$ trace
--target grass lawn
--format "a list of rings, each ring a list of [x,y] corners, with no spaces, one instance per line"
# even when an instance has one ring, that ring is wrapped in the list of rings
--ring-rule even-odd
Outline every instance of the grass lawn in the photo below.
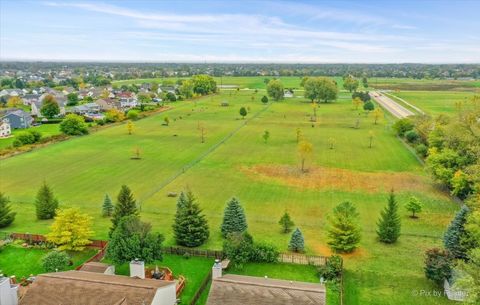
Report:
[[[0,269],[1,273],[11,276],[11,275],[15,275],[19,281],[23,277],[28,277],[30,274],[37,275],[45,272],[42,265],[42,258],[51,250],[32,248],[25,248],[18,245],[9,244],[3,247],[0,251]],[[69,254],[74,264],[68,268],[74,269],[96,253],[96,250],[88,249],[81,252],[70,252]]]
[[[445,114],[452,114],[457,111],[456,102],[463,102],[466,108],[471,102],[471,98],[476,94],[473,92],[441,91],[399,91],[397,92],[392,92],[392,94],[405,100],[409,103],[419,108],[425,112],[432,115]]]
[[[372,118],[354,110],[348,93],[342,92],[336,102],[327,104],[321,103],[317,111],[318,119],[314,126],[309,121],[312,111],[312,105],[299,96],[266,106],[260,104],[261,92],[252,98],[253,91],[223,91],[218,95],[204,98],[196,102],[177,102],[172,110],[135,122],[135,133],[129,136],[125,125],[114,126],[90,135],[58,143],[1,161],[0,190],[10,196],[17,218],[8,231],[47,233],[50,222],[35,220],[34,197],[43,180],[51,185],[62,207],[77,206],[94,217],[96,238],[106,238],[111,220],[101,217],[101,207],[105,193],[115,197],[123,183],[129,185],[138,200],[143,220],[151,222],[154,230],[164,233],[166,246],[174,244],[171,228],[177,198],[166,197],[169,192],[179,192],[188,186],[195,194],[208,219],[211,230],[210,238],[202,248],[221,249],[222,240],[219,228],[226,201],[235,195],[239,198],[246,212],[250,232],[256,240],[274,244],[282,251],[286,251],[290,235],[281,233],[277,222],[284,211],[288,211],[305,236],[307,254],[330,255],[326,231],[327,218],[333,207],[346,200],[352,201],[359,211],[362,230],[362,240],[359,250],[345,257],[348,304],[412,304],[411,291],[423,287],[430,290],[431,285],[423,276],[423,254],[425,249],[439,245],[443,232],[458,207],[446,194],[436,188],[419,162],[395,137],[387,119],[375,125]],[[402,237],[397,245],[386,247],[376,241],[375,225],[381,209],[386,205],[388,192],[393,187],[396,192],[402,218]],[[301,128],[304,137],[313,144],[314,152],[307,162],[309,173],[300,173],[296,139],[296,128]],[[413,194],[423,202],[424,209],[419,219],[411,220],[403,206]],[[423,299],[420,304],[447,304],[447,300]],[[239,109],[242,105],[250,109],[246,121],[240,118]],[[136,146],[141,150],[141,160],[130,160]],[[199,125],[206,128],[206,142],[201,144]],[[267,144],[263,142],[262,136],[266,129],[271,133]],[[373,148],[368,148],[370,130],[374,133]],[[162,126],[164,116],[170,117],[170,126]],[[229,101],[230,107],[220,107],[221,101]],[[360,129],[352,129],[359,116]],[[392,286],[397,288],[394,295],[387,293]],[[335,142],[334,149],[330,149],[330,138]]]
[[[15,139],[15,135],[21,132],[31,130],[35,130],[41,132],[42,136],[46,137],[49,136],[56,135],[61,133],[59,129],[59,124],[44,124],[37,126],[33,126],[29,128],[25,129],[16,129],[12,131],[12,136],[8,138],[0,138],[0,149],[2,149],[11,146],[13,142]]]
[[[182,275],[186,278],[186,285],[181,295],[182,304],[188,304],[198,289],[203,280],[208,274],[214,263],[214,259],[210,259],[199,257],[190,257],[187,259],[182,256],[172,255],[165,254],[162,261],[157,261],[148,265],[153,267],[157,265],[160,267],[167,267],[171,269],[175,277]],[[125,275],[129,275],[129,266],[127,263],[122,265],[116,265],[116,274]]]

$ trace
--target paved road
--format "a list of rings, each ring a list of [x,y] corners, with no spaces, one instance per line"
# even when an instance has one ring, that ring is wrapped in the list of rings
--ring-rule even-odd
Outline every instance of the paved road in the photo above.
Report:
[[[390,112],[393,115],[398,118],[403,118],[414,115],[414,113],[408,109],[402,106],[390,98],[379,92],[375,91],[371,92],[370,91],[370,96],[378,103],[384,108]]]

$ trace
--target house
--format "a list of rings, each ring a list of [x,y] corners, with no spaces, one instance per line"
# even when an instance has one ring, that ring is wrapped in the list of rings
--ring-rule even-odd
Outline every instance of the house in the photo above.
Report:
[[[326,305],[326,291],[325,286],[321,284],[281,280],[257,277],[236,275],[230,274],[222,275],[222,267],[218,259],[212,269],[212,282],[206,305],[254,305],[258,304],[279,305],[294,305],[298,304],[307,305]]]
[[[91,114],[100,112],[100,107],[97,103],[91,102],[92,103],[88,103],[72,107],[72,112],[78,114],[82,115],[87,114]]]
[[[94,102],[99,106],[101,111],[107,111],[113,109],[121,109],[120,104],[119,102],[115,100],[110,98],[105,98],[107,99],[99,99]]]
[[[31,104],[31,113],[33,116],[42,117],[41,110],[41,108],[43,104],[44,99],[49,95],[53,95],[59,105],[60,111],[59,115],[63,116],[66,113],[67,99],[64,94],[59,93],[53,94],[47,93],[43,93],[39,98],[39,99]]]
[[[102,263],[98,262],[90,262],[83,264],[79,271],[92,272],[113,275],[115,274],[115,266]]]
[[[291,98],[295,95],[293,95],[293,91],[291,90],[284,90],[284,97],[287,98]]]
[[[18,303],[18,285],[16,285],[12,284],[10,278],[0,275],[0,304],[3,305],[17,305]]]
[[[176,282],[161,280],[140,278],[135,276],[126,276],[105,274],[100,272],[78,271],[73,270],[62,272],[50,273],[38,275],[25,294],[20,301],[19,305],[55,305],[59,304],[80,305],[172,305],[177,304],[176,293]]]
[[[27,105],[31,105],[33,103],[38,102],[39,98],[40,98],[40,94],[25,94],[23,97],[23,104],[29,106]]]
[[[22,110],[14,110],[8,112],[4,115],[1,117],[1,121],[5,122],[9,124],[11,128],[16,129],[22,128],[20,129],[28,128],[32,125],[33,121],[33,119],[31,115]]]
[[[136,98],[119,98],[120,106],[123,109],[128,109],[133,108],[139,105]]]
[[[0,137],[7,137],[11,135],[11,128],[9,123],[8,122],[0,121]]]
[[[25,93],[20,89],[5,89],[0,91],[0,97],[6,96],[5,97],[9,98],[10,97],[21,96]]]

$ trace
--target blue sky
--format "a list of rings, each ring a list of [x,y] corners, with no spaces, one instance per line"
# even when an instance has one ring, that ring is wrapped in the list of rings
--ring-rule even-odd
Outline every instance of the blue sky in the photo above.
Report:
[[[273,62],[306,63],[386,63],[416,62],[433,63],[480,63],[480,1],[428,1],[424,0],[410,1],[244,1],[70,1],[53,0],[38,1],[0,0],[0,60],[77,60],[163,62]]]

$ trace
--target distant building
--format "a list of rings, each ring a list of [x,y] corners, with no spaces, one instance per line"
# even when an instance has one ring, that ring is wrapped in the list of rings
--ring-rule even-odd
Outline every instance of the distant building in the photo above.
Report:
[[[9,124],[10,128],[17,129],[21,129],[28,128],[32,125],[33,121],[33,119],[31,115],[22,110],[14,110],[6,113],[5,115],[1,117],[1,121]]]

